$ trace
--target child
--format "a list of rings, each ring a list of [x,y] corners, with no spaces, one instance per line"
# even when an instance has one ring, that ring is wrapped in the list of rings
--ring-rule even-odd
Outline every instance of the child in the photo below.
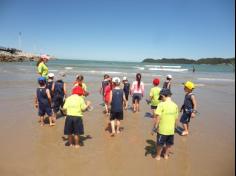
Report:
[[[131,88],[131,92],[133,100],[132,99],[133,103],[133,112],[140,111],[140,107],[139,105],[140,101],[144,95],[144,84],[141,80],[141,75],[142,74],[138,73],[136,75],[136,81],[134,81]]]
[[[194,94],[192,93],[195,87],[194,83],[190,82],[192,81],[188,81],[184,83],[184,90],[186,94],[185,97],[184,103],[181,108],[181,112],[183,112],[182,116],[181,117],[180,121],[183,125],[184,131],[182,133],[183,137],[184,136],[189,134],[189,123],[191,118],[194,118],[197,112],[196,107],[197,109],[197,103]]]
[[[39,87],[37,88],[35,102],[35,108],[38,108],[38,114],[40,118],[40,122],[42,127],[44,124],[44,116],[46,113],[49,117],[49,122],[50,126],[54,126],[55,124],[53,123],[52,116],[51,101],[51,97],[49,89],[46,88],[46,79],[43,77],[39,77],[38,80]]]
[[[100,91],[100,95],[101,93],[103,98],[104,98],[104,94],[105,88],[108,84],[109,82],[109,78],[110,76],[106,74],[104,76],[104,80],[102,81]]]
[[[76,78],[76,80],[73,84],[73,88],[72,89],[76,87],[77,86],[81,86],[84,91],[84,96],[86,96],[86,98],[89,94],[88,90],[87,92],[87,87],[85,83],[84,84],[84,79],[83,75],[77,75]]]
[[[153,86],[155,87],[151,88],[150,93],[150,100],[151,100],[150,102],[153,116],[154,118],[154,113],[157,108],[157,107],[159,103],[159,99],[160,95],[159,95],[161,90],[162,89],[157,86],[160,84],[160,80],[159,78],[155,78],[153,81]]]
[[[176,104],[171,100],[171,91],[168,89],[162,89],[160,93],[161,99],[163,100],[159,104],[155,112],[156,117],[155,115],[156,120],[154,122],[154,129],[157,128],[157,153],[156,160],[160,160],[161,158],[161,154],[163,147],[164,149],[164,158],[168,160],[169,151],[171,146],[173,146],[174,142],[174,137],[176,121],[178,117],[178,108]]]
[[[163,88],[171,89],[171,85],[172,75],[167,75],[166,80],[163,85]]]
[[[66,96],[66,83],[61,79],[60,79],[55,82],[53,88],[52,86],[53,96],[53,105],[52,109],[53,107],[54,116],[54,120],[56,120],[56,116],[57,112],[61,109],[64,103],[64,100]],[[63,112],[61,111],[61,112],[63,116]]]
[[[111,125],[112,129],[112,133],[111,135],[112,137],[116,134],[115,133],[119,134],[120,132],[120,121],[123,120],[123,104],[125,100],[125,97],[122,89],[120,89],[120,79],[118,77],[114,77],[112,80],[112,81],[114,85],[114,89],[111,91],[110,96],[111,111],[110,118]],[[116,131],[115,129],[115,124],[117,127]],[[116,125],[115,123],[116,121]]]
[[[90,102],[85,103],[85,102],[84,98],[80,97],[83,95],[83,89],[79,86],[77,86],[77,87],[73,89],[72,95],[67,98],[63,107],[64,110],[66,110],[67,116],[65,121],[64,132],[65,135],[68,135],[68,138],[69,146],[73,146],[73,136],[74,134],[75,148],[79,148],[79,135],[83,135],[84,133],[83,118],[82,120],[83,115],[83,111],[84,111],[89,107],[90,103]]]
[[[128,81],[127,77],[123,77],[123,85],[124,85],[123,89],[125,96],[126,104],[124,104],[125,110],[129,109],[128,108],[128,99],[130,92],[130,83]]]
[[[109,77],[109,82],[107,86],[105,88],[104,95],[105,109],[106,115],[109,115],[109,108],[110,98],[110,94],[113,88],[112,81],[111,77],[110,79]]]
[[[53,90],[52,90],[54,86],[54,75],[55,77],[54,73],[49,73],[48,76],[48,80],[46,84],[46,86],[50,91],[51,99],[53,96]]]

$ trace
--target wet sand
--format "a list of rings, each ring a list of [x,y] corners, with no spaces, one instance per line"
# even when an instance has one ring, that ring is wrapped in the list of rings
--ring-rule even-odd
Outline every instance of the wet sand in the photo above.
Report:
[[[93,102],[94,110],[90,112],[86,112],[84,116],[85,134],[83,141],[84,145],[77,149],[65,146],[66,142],[63,138],[64,118],[58,118],[55,128],[47,125],[40,127],[37,116],[37,112],[33,107],[33,98],[36,84],[32,79],[35,75],[27,76],[25,72],[12,77],[12,73],[1,72],[0,79],[0,137],[1,141],[0,160],[0,175],[9,176],[28,175],[32,176],[69,175],[75,174],[79,175],[114,176],[126,176],[131,175],[142,176],[146,175],[153,176],[160,175],[167,176],[171,175],[180,176],[208,176],[212,175],[217,176],[228,176],[235,175],[235,95],[235,82],[217,85],[209,84],[204,87],[199,87],[195,92],[197,96],[200,114],[197,118],[191,121],[191,134],[187,137],[183,137],[175,134],[175,144],[172,150],[173,153],[168,160],[157,161],[153,158],[155,153],[155,145],[156,137],[149,134],[152,126],[152,121],[149,117],[145,117],[146,112],[151,112],[149,107],[144,100],[141,103],[141,112],[135,114],[130,111],[125,112],[125,118],[122,122],[123,132],[112,139],[106,130],[109,118],[102,114],[101,97],[98,93],[99,80],[96,76],[93,81],[89,81],[94,78],[89,78],[87,82],[91,95],[87,98]],[[182,86],[179,83],[172,87],[174,94],[173,99],[181,107],[184,95]],[[146,86],[146,92],[147,96],[150,87]],[[150,80],[144,78],[144,83]],[[72,83],[68,83],[69,88]]]

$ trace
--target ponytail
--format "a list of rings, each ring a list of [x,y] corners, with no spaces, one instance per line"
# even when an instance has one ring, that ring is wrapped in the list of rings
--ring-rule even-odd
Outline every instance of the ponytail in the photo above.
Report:
[[[138,73],[136,75],[136,80],[138,83],[138,90],[140,88],[141,80],[141,75],[142,74]]]

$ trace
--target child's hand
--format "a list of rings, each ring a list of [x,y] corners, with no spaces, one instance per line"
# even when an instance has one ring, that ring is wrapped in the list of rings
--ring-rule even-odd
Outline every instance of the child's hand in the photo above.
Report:
[[[195,118],[196,116],[196,114],[195,113],[191,113],[191,118]]]

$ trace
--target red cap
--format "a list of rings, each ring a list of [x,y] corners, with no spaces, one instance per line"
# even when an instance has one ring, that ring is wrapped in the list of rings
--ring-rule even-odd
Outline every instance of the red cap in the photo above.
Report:
[[[158,86],[160,82],[160,79],[159,78],[155,78],[153,81],[153,84],[156,86]]]
[[[76,86],[72,91],[72,94],[76,94],[80,96],[83,95],[84,95],[84,91],[80,86]]]

